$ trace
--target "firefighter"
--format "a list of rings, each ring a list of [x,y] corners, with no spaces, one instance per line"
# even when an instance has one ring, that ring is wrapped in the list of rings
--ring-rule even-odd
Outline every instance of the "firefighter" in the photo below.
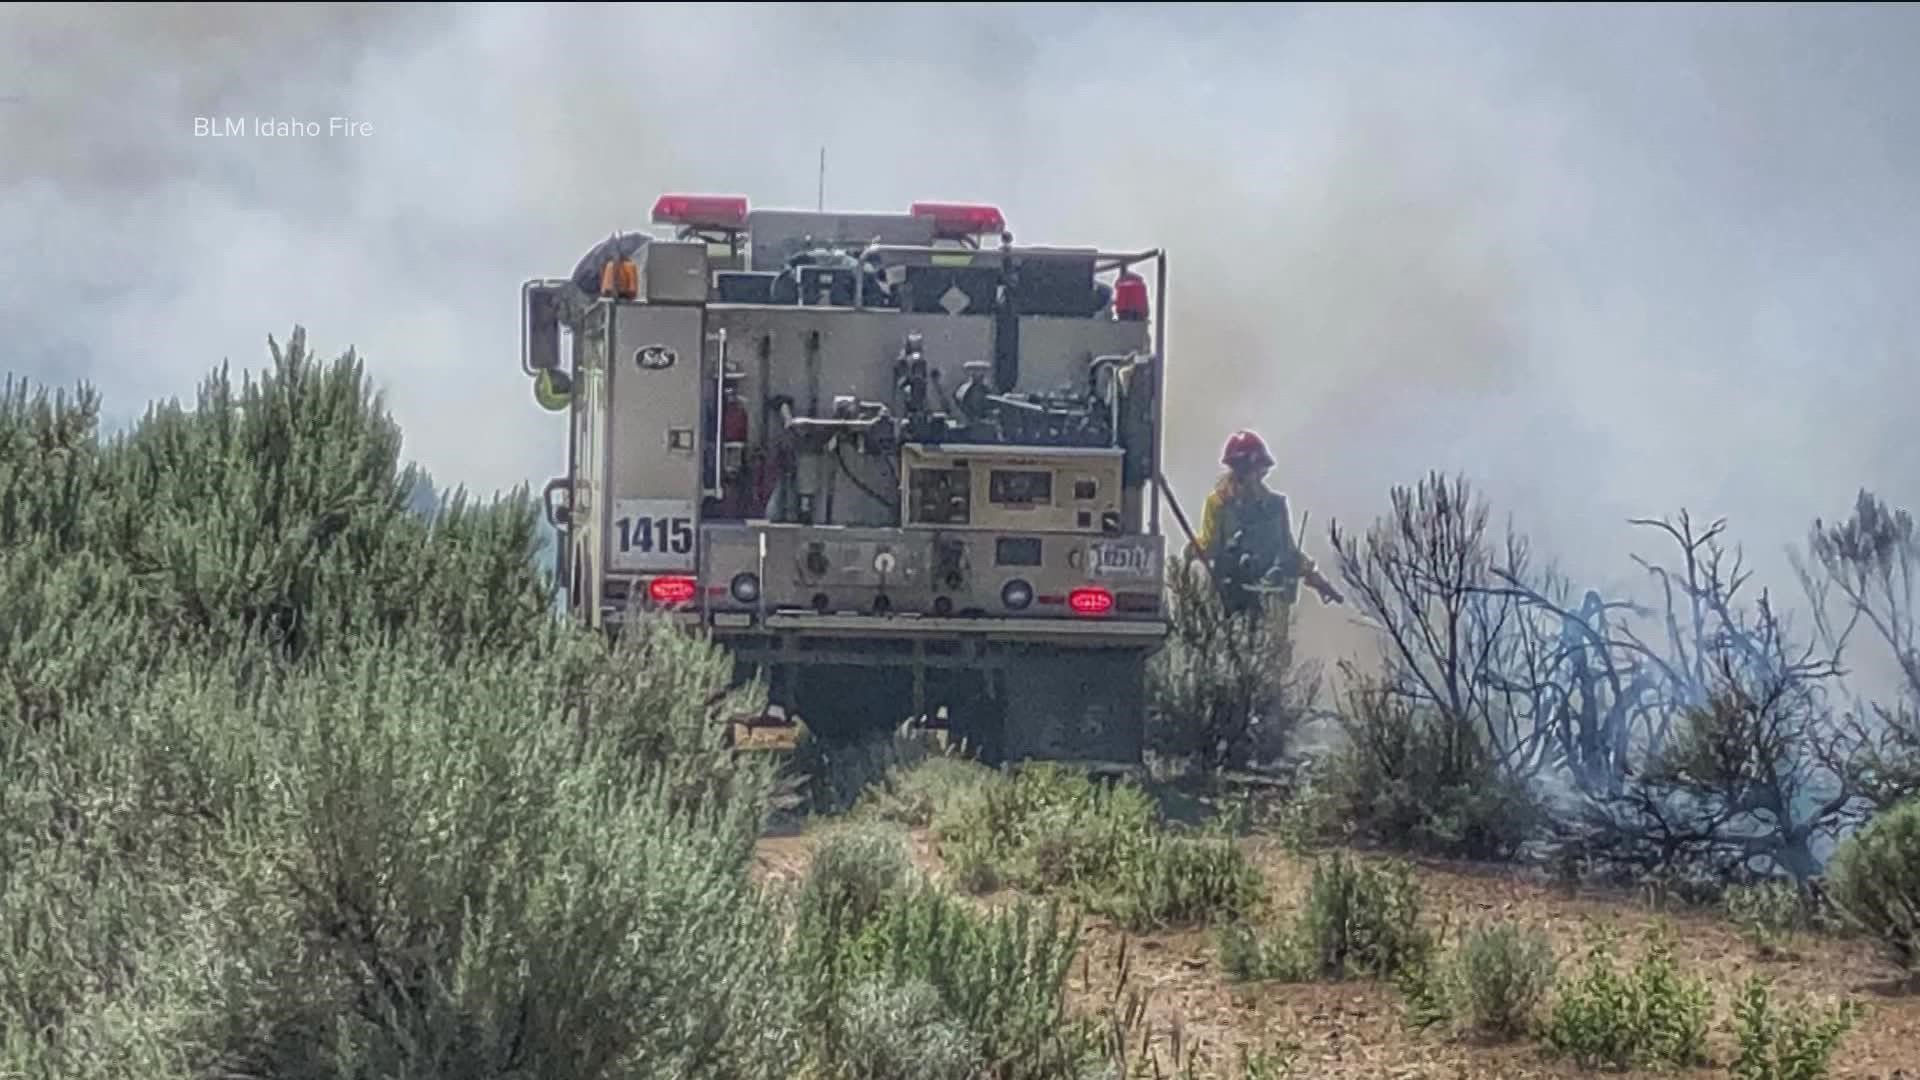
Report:
[[[1286,496],[1267,488],[1264,479],[1275,463],[1261,438],[1252,432],[1239,431],[1227,440],[1221,460],[1228,470],[1205,501],[1199,533],[1187,550],[1187,558],[1205,558],[1224,605],[1235,614],[1253,614],[1266,608],[1261,599],[1270,590],[1252,591],[1248,586],[1268,586],[1284,617],[1297,597],[1299,583],[1305,581],[1326,603],[1341,604],[1345,599],[1294,540]]]

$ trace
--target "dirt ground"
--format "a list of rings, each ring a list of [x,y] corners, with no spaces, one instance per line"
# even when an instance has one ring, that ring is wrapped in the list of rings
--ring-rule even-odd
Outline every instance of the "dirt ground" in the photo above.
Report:
[[[1202,1073],[1227,1076],[1242,1047],[1292,1048],[1293,1076],[1380,1080],[1473,1080],[1591,1075],[1573,1065],[1545,1057],[1534,1044],[1487,1045],[1406,1028],[1393,987],[1365,982],[1293,985],[1228,983],[1218,968],[1212,933],[1190,931],[1139,936],[1124,934],[1106,921],[1089,917],[1072,987],[1076,1001],[1092,1009],[1125,1001],[1129,992],[1147,993],[1146,1024],[1132,1036],[1137,1048],[1143,1030],[1162,1065],[1171,1061],[1175,1045],[1202,1056]],[[1831,1076],[1856,1080],[1920,1080],[1920,998],[1866,942],[1818,935],[1797,935],[1784,958],[1763,959],[1733,925],[1713,911],[1657,911],[1635,896],[1529,882],[1512,870],[1425,861],[1416,863],[1430,918],[1457,926],[1497,916],[1543,927],[1556,943],[1565,975],[1584,961],[1589,927],[1619,930],[1623,955],[1634,957],[1645,931],[1664,921],[1683,967],[1710,980],[1715,996],[1714,1068],[1685,1073],[1616,1073],[1612,1076],[1725,1076],[1733,1045],[1725,1027],[1735,989],[1756,968],[1776,979],[1775,1004],[1788,1009],[1800,993],[1825,1001],[1849,995],[1868,1009],[1837,1050]],[[1281,917],[1305,891],[1312,864],[1257,836],[1244,842],[1268,882]],[[760,847],[760,870],[766,878],[794,879],[805,872],[811,835],[769,836]],[[941,864],[930,837],[918,832],[912,837],[916,863],[938,875]],[[985,898],[988,904],[1013,899],[1005,895]]]

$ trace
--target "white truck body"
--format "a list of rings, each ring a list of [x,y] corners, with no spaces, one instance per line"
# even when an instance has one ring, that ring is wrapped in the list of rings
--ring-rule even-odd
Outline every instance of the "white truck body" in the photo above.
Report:
[[[523,289],[526,373],[561,372],[570,391],[569,470],[547,488],[549,518],[562,535],[559,569],[575,618],[608,628],[651,608],[711,634],[737,657],[741,678],[767,674],[771,700],[827,738],[939,715],[991,760],[1043,759],[1138,763],[1144,729],[1144,664],[1166,635],[1162,585],[1168,553],[1158,516],[1163,312],[1140,310],[1148,284],[1130,268],[1150,265],[1164,294],[1164,256],[985,245],[949,207],[892,215],[746,210],[743,201],[664,196],[654,216],[676,230],[633,253],[635,287],[592,296],[575,280],[531,282]],[[806,266],[807,251],[845,253]]]

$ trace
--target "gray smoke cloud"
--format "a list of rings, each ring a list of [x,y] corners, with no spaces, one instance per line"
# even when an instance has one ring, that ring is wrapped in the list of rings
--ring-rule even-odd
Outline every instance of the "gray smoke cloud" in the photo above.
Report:
[[[18,5],[0,11],[0,306],[8,368],[48,381],[94,380],[124,417],[158,396],[187,395],[211,365],[264,363],[266,337],[303,322],[323,352],[357,346],[385,386],[414,456],[443,480],[489,489],[542,480],[563,466],[562,422],[536,409],[516,364],[519,282],[564,272],[598,239],[641,222],[661,190],[741,191],[763,205],[813,205],[818,147],[828,147],[827,201],[842,208],[899,208],[918,198],[994,200],[1029,242],[1168,248],[1171,259],[1169,476],[1196,512],[1223,436],[1241,426],[1265,433],[1322,558],[1328,519],[1359,525],[1384,509],[1386,489],[1435,469],[1463,472],[1586,584],[1639,586],[1626,517],[1679,510],[1729,518],[1765,576],[1787,588],[1781,546],[1799,541],[1814,515],[1841,516],[1863,484],[1904,505],[1920,503],[1920,443],[1906,430],[1920,400],[1912,308],[1919,254],[1920,12],[1905,7],[1450,7],[970,6],[534,7]],[[341,118],[372,124],[360,137],[196,138],[194,118]],[[1307,633],[1330,646],[1347,640],[1340,614],[1311,610]]]

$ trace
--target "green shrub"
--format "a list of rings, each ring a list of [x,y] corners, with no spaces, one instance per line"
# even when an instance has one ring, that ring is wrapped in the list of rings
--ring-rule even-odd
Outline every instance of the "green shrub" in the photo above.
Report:
[[[982,914],[937,887],[924,883],[897,895],[848,947],[856,973],[897,986],[918,982],[933,987],[948,1014],[967,1028],[994,1080],[1042,1080],[1075,1075],[1099,1060],[1099,1028],[1067,1012],[1066,980],[1079,945],[1079,926],[1063,920],[1057,907],[1022,904],[995,914]]]
[[[1443,964],[1449,1003],[1472,1031],[1503,1037],[1521,1036],[1531,1029],[1536,1012],[1552,988],[1557,961],[1548,938],[1536,928],[1523,928],[1509,923],[1498,923],[1468,931]]]
[[[1435,947],[1431,935],[1419,925],[1423,897],[1408,865],[1395,861],[1379,867],[1367,866],[1340,854],[1318,860],[1301,917],[1300,936],[1312,953],[1313,968],[1324,978],[1339,979],[1355,975],[1372,978],[1390,978],[1406,968],[1426,962]]]
[[[1767,981],[1750,976],[1734,1005],[1732,1027],[1739,1049],[1731,1070],[1736,1080],[1820,1080],[1827,1075],[1831,1057],[1841,1039],[1858,1019],[1859,1009],[1853,1002],[1844,1002],[1828,1010],[1815,1010],[1804,1002],[1785,1012],[1776,1012]]]
[[[1217,934],[1219,964],[1229,977],[1241,981],[1274,981],[1286,983],[1307,982],[1316,976],[1309,951],[1291,931],[1262,931],[1244,923],[1235,923],[1221,928]]]
[[[1793,935],[1810,928],[1813,922],[1807,899],[1798,887],[1790,882],[1774,880],[1729,888],[1724,899],[1728,916],[1749,940],[1761,957],[1768,958],[1784,955]]]
[[[1842,843],[1827,866],[1827,890],[1839,912],[1849,921],[1877,940],[1896,963],[1909,972],[1920,972],[1920,799],[1912,799],[1876,817]]]
[[[1316,788],[1303,786],[1270,812],[1263,823],[1265,832],[1277,839],[1288,854],[1302,858],[1311,855],[1328,829],[1330,816],[1324,794]]]
[[[1134,783],[1102,784],[1082,772],[1042,762],[1014,774],[962,785],[934,811],[934,829],[943,853],[966,888],[982,892],[1006,883],[1028,890],[1070,896],[1097,913],[1111,915],[1133,929],[1145,930],[1242,918],[1259,905],[1264,889],[1258,872],[1229,836],[1187,836],[1171,830],[1160,818],[1152,798]]]
[[[954,756],[938,755],[907,767],[892,766],[879,781],[868,786],[856,810],[862,815],[915,828],[931,826],[939,816],[953,808],[979,800],[987,787],[999,778],[998,773],[976,762]]]
[[[725,699],[731,665],[718,650],[688,636],[637,627],[616,648],[556,625],[537,565],[537,511],[523,493],[482,507],[453,496],[428,518],[411,508],[419,476],[398,466],[399,437],[356,361],[314,364],[299,333],[267,374],[238,388],[223,372],[205,383],[197,407],[159,406],[123,437],[98,439],[96,399],[50,400],[9,384],[0,421],[0,926],[0,1075],[92,1077],[408,1075],[421,1079],[521,1075],[771,1077],[787,1075],[796,1028],[774,911],[749,881],[768,777],[724,753],[707,703]]]
[[[1110,885],[1093,887],[1081,895],[1093,911],[1111,916],[1138,932],[1178,925],[1197,925],[1240,918],[1255,910],[1264,899],[1264,882],[1258,871],[1229,839],[1153,835],[1117,869]]]
[[[821,1032],[827,1054],[839,1036],[837,1024],[841,1002],[861,976],[846,946],[914,882],[914,867],[906,852],[906,842],[895,829],[869,825],[839,827],[820,838],[795,898],[795,929],[793,933],[793,979],[801,991],[801,1020]]]
[[[1585,972],[1574,983],[1562,985],[1542,1035],[1549,1048],[1587,1068],[1603,1066],[1626,1068],[1649,1064],[1688,1067],[1703,1062],[1712,1006],[1711,994],[1703,980],[1684,979],[1678,972],[1669,946],[1657,936],[1629,975],[1618,971],[1612,943],[1604,938],[1592,945]]]
[[[846,1037],[840,1048],[839,1076],[847,1080],[972,1080],[984,1065],[971,1034],[948,1015],[945,1005],[931,986],[917,979],[897,986],[880,979],[870,979],[856,986],[845,1000],[841,1025]]]
[[[998,890],[1004,883],[992,846],[984,837],[964,836],[943,847],[943,853],[948,867],[960,888],[975,895],[984,895]]]
[[[786,968],[800,999],[798,1016],[808,1035],[808,1054],[829,1075],[887,1075],[888,1062],[917,1062],[926,1069],[959,1068],[962,1061],[976,1061],[998,1080],[1024,1080],[1072,1074],[1098,1052],[1097,1031],[1066,1013],[1065,978],[1078,944],[1078,926],[1063,922],[1057,909],[1021,903],[1009,911],[986,916],[912,871],[898,830],[861,823],[832,831],[823,838],[797,895],[797,916]],[[936,1037],[916,1059],[911,1025],[923,1022]],[[879,999],[895,991],[921,996],[898,1006],[883,1006]],[[880,1024],[876,1030],[857,1030],[861,1024]],[[933,998],[913,988],[929,988]]]
[[[1151,796],[1133,784],[1104,784],[1084,774],[1049,765],[1024,769],[1011,784],[989,793],[988,816],[1013,845],[1008,852],[1009,877],[1036,890],[1096,891],[1148,856],[1158,822]]]
[[[779,1075],[787,1009],[777,974],[778,927],[746,876],[759,820],[759,779],[742,773],[715,794],[701,765],[668,759],[638,766],[621,752],[616,728],[583,743],[536,666],[474,657],[448,666],[440,642],[404,640],[248,685],[228,672],[246,659],[196,661],[163,674],[125,709],[67,718],[96,749],[42,743],[35,751],[75,783],[69,808],[37,800],[8,780],[8,832],[24,836],[37,805],[95,838],[83,847],[41,846],[34,861],[46,876],[20,881],[0,902],[9,925],[65,925],[60,939],[10,941],[0,966],[24,981],[0,996],[8,1031],[37,1019],[39,1037],[9,1046],[7,1068],[82,1076],[86,1067],[178,1076],[180,1070],[302,1077],[351,1073],[437,1077],[502,1075],[530,1055],[577,1074]],[[89,885],[88,847],[120,865]],[[85,955],[65,987],[41,978]]]
[[[1478,728],[1428,707],[1406,702],[1377,687],[1363,685],[1350,693],[1339,720],[1347,738],[1330,760],[1323,782],[1323,810],[1329,826],[1357,839],[1401,849],[1469,859],[1508,860],[1537,835],[1545,818],[1540,803],[1524,783],[1503,771]]]
[[[1222,929],[1219,947],[1222,966],[1235,978],[1298,981],[1309,979],[1339,980],[1351,977],[1391,979],[1429,964],[1435,947],[1432,935],[1419,924],[1423,899],[1408,866],[1397,861],[1381,867],[1367,867],[1340,853],[1318,861],[1306,898],[1293,926],[1281,932],[1262,934],[1240,924]]]
[[[911,883],[914,872],[902,833],[883,826],[856,825],[839,827],[824,834],[817,844],[798,896],[798,918],[804,923],[818,921],[855,935],[896,895]]]

